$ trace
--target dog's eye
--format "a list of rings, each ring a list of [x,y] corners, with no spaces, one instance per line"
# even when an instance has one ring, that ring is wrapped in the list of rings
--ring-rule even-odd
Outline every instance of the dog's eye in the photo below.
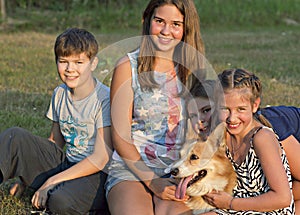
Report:
[[[200,158],[196,155],[194,154],[193,154],[190,156],[190,160],[196,160]]]

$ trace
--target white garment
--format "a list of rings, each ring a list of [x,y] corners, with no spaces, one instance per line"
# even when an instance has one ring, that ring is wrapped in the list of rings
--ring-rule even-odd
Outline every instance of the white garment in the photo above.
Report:
[[[73,101],[71,95],[70,88],[63,84],[55,88],[50,105],[50,106],[46,115],[49,119],[55,122],[59,122],[61,132],[64,137],[66,144],[66,156],[70,162],[78,162],[93,153],[96,136],[98,128],[110,126],[111,125],[110,112],[110,101],[109,88],[96,79],[97,83],[95,89],[90,95],[83,99],[78,101]]]

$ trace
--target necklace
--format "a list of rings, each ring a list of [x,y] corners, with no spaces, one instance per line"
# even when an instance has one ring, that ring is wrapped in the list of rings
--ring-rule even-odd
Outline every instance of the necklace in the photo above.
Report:
[[[234,160],[235,156],[235,153],[239,151],[241,148],[243,144],[242,142],[237,148],[234,148],[233,139],[231,134],[230,136],[230,140],[231,150],[231,154]]]

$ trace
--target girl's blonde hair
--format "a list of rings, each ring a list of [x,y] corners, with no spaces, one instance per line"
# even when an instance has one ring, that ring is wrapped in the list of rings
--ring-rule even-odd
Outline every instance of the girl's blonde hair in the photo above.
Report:
[[[227,91],[234,89],[241,89],[245,88],[250,89],[251,94],[250,92],[249,98],[252,105],[256,99],[261,97],[262,91],[262,86],[260,81],[259,78],[252,73],[244,69],[227,69],[218,75],[218,79],[220,82],[220,86],[221,86],[224,93]]]
[[[164,5],[169,4],[175,5],[184,17],[184,32],[182,41],[175,49],[173,59],[175,63],[178,63],[178,79],[186,86],[190,74],[195,71],[199,73],[188,82],[190,87],[196,77],[201,80],[205,78],[205,74],[203,67],[204,46],[200,31],[200,23],[198,13],[193,1],[191,0],[151,0],[143,13],[143,27],[142,34],[143,36],[140,47],[140,53],[138,59],[138,67],[139,81],[142,87],[152,87],[157,86],[152,74],[155,58],[155,47],[150,37],[150,30],[151,22],[154,13],[157,8]],[[145,72],[150,72],[150,75],[141,74]]]

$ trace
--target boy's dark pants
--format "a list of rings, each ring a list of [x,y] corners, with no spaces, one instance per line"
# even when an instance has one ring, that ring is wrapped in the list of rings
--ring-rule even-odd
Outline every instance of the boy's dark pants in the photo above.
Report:
[[[57,145],[45,138],[36,136],[21,128],[15,127],[6,130],[0,134],[0,183],[14,177],[20,177],[24,184],[36,190],[51,176],[60,172],[76,164],[68,162],[62,149],[60,149]],[[53,189],[48,192],[48,209],[53,213],[66,215],[69,214],[86,214],[90,211],[102,211],[98,214],[108,214],[108,212],[104,189],[104,185],[106,178],[106,173],[100,171],[100,172],[92,175],[64,182],[59,184]]]

